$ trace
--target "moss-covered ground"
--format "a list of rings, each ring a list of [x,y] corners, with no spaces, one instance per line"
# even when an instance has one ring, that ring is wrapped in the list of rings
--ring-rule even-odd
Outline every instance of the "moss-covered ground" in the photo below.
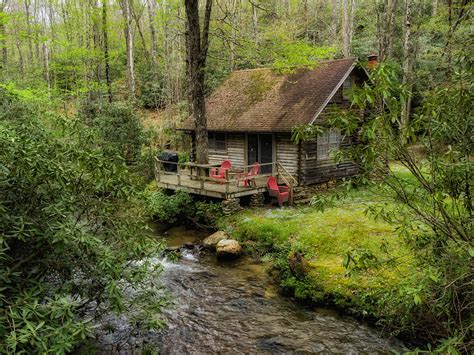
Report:
[[[221,227],[227,230],[231,236],[243,242],[249,252],[265,260],[271,261],[278,276],[283,289],[290,292],[297,298],[319,304],[332,305],[348,313],[396,326],[389,328],[407,331],[417,306],[417,292],[419,284],[423,278],[423,272],[416,268],[413,255],[397,232],[397,226],[375,218],[367,212],[369,207],[384,205],[386,209],[399,207],[375,190],[367,188],[360,188],[337,200],[322,210],[313,207],[295,208],[267,208],[247,210],[221,221]],[[346,267],[348,262],[348,252],[357,262],[359,268],[351,270]],[[406,173],[400,168],[400,176]]]

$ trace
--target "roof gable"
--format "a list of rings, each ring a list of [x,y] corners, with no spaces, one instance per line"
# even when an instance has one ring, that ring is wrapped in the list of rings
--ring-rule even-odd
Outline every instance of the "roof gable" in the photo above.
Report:
[[[213,131],[242,132],[289,132],[295,125],[313,123],[355,66],[355,58],[337,60],[320,62],[315,69],[301,69],[294,73],[285,75],[275,73],[270,69],[255,69],[236,71],[232,73],[222,84],[206,101],[206,106],[208,130]],[[183,123],[181,129],[194,130],[194,121],[190,118]]]

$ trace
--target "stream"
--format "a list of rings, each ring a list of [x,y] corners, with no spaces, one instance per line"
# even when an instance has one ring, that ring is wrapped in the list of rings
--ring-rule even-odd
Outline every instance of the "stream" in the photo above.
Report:
[[[168,323],[164,330],[147,336],[148,346],[159,350],[159,354],[207,354],[214,353],[237,354],[243,353],[250,354],[302,354],[322,352],[327,353],[390,353],[403,351],[403,344],[396,340],[389,340],[381,336],[377,330],[351,318],[342,316],[333,310],[303,307],[292,300],[280,294],[274,280],[269,277],[263,264],[254,262],[250,257],[244,257],[232,262],[218,262],[213,254],[193,249],[181,248],[182,259],[175,263],[165,260],[161,261],[164,269],[162,277],[167,288],[174,299],[174,304],[164,312]],[[169,246],[178,246],[188,243],[196,243],[204,237],[196,232],[178,228],[169,231],[165,237]]]

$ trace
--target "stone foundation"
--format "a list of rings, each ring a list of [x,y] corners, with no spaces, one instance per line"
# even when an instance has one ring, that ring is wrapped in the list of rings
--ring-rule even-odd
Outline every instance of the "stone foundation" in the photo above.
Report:
[[[337,181],[333,180],[328,181],[328,182],[316,185],[306,186],[299,186],[294,189],[294,205],[304,205],[308,204],[313,196],[319,193],[323,193],[334,189],[337,185]]]
[[[229,215],[239,212],[243,208],[240,206],[240,202],[239,198],[230,198],[232,199],[223,200],[221,204],[224,215],[228,216]]]
[[[265,198],[264,193],[259,193],[252,195],[250,199],[250,207],[262,207],[264,206]]]

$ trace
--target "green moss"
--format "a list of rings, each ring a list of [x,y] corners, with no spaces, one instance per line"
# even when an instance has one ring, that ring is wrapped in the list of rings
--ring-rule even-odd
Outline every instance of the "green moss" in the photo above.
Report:
[[[394,226],[380,220],[374,220],[365,213],[367,206],[387,202],[366,188],[351,193],[348,197],[322,212],[309,208],[274,210],[248,210],[223,221],[232,235],[242,241],[251,240],[250,249],[257,250],[259,255],[270,255],[274,265],[278,269],[283,289],[291,291],[295,297],[311,302],[335,305],[349,313],[378,319],[389,318],[391,322],[398,322],[397,315],[401,312],[409,313],[412,305],[399,290],[407,287],[407,283],[416,283],[418,271],[414,267],[413,256],[397,234]],[[381,261],[391,258],[397,258],[396,267],[388,263],[378,267],[351,273],[343,266],[344,259],[351,250],[365,250]],[[305,256],[307,273],[303,276],[299,275],[292,271],[289,258],[295,250]],[[405,275],[414,275],[409,282]]]
[[[265,71],[252,71],[249,76],[249,81],[244,89],[244,93],[248,98],[250,103],[255,103],[263,100],[266,95],[275,85],[275,81],[270,78]]]

